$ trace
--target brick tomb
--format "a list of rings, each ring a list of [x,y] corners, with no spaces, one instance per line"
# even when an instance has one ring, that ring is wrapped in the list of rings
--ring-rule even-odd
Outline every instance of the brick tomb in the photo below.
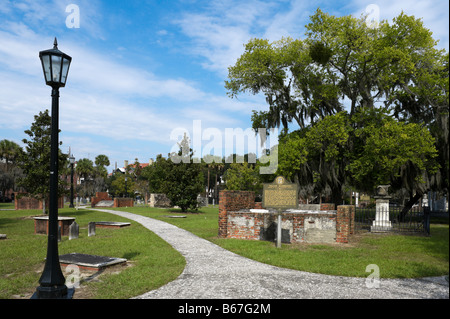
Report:
[[[354,232],[354,206],[348,205],[341,205],[334,210],[334,204],[322,204],[315,207],[306,207],[309,209],[302,209],[301,204],[299,209],[294,209],[286,210],[281,213],[281,217],[282,234],[281,239],[283,243],[294,243],[298,242],[319,243],[331,243],[336,242],[343,243],[347,243],[350,235]],[[255,240],[265,240],[272,241],[276,240],[276,234],[277,212],[273,210],[261,209],[260,203],[254,203],[255,196],[253,192],[237,191],[221,191],[219,203],[219,237],[224,238],[235,238]]]

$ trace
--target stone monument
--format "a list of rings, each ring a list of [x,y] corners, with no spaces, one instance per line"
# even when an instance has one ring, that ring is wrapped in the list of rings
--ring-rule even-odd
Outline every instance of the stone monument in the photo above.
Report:
[[[392,230],[392,225],[389,219],[389,199],[392,197],[388,195],[388,189],[391,185],[381,185],[377,187],[377,195],[373,197],[376,199],[376,214],[375,219],[371,228],[371,232],[384,232]]]

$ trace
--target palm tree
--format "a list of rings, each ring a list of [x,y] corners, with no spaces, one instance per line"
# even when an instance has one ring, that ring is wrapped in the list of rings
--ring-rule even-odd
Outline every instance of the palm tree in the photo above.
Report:
[[[17,163],[19,155],[23,152],[22,148],[16,143],[9,140],[5,139],[0,141],[0,161],[4,163],[2,171],[0,173],[0,189],[4,196],[8,189],[15,189],[15,183],[17,178],[20,173],[18,169],[15,164]],[[5,198],[3,195],[3,201]]]
[[[12,141],[5,139],[0,141],[0,160],[4,160],[6,165],[4,170],[8,171],[8,163],[15,163],[19,156],[21,152],[23,152],[22,148],[16,143]]]
[[[105,155],[101,154],[95,158],[95,162],[96,166],[103,166],[101,167],[109,166],[110,164],[109,158]]]

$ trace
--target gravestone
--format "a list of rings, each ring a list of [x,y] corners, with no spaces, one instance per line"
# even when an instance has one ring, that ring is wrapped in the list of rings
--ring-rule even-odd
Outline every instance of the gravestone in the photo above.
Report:
[[[298,209],[298,185],[294,183],[291,183],[282,176],[275,177],[274,183],[267,183],[263,184],[263,197],[262,206],[265,208],[272,208],[278,211],[277,221],[276,238],[276,247],[279,248],[281,247],[282,237],[282,218],[281,214],[282,210],[291,209]]]
[[[7,235],[5,234],[0,234],[0,240],[3,239],[7,239]]]
[[[96,234],[96,223],[94,222],[89,222],[88,227],[88,237],[95,236]]]
[[[384,232],[392,230],[392,225],[389,218],[389,199],[392,197],[388,195],[388,189],[390,185],[381,185],[377,187],[377,195],[373,197],[376,199],[376,214],[375,219],[371,227],[371,232]]]
[[[69,240],[76,239],[79,237],[79,225],[74,221],[69,227]]]

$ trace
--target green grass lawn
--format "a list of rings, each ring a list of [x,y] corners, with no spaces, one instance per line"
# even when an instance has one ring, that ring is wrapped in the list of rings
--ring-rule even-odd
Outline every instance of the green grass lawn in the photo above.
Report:
[[[105,256],[124,258],[128,259],[128,267],[117,266],[113,267],[114,271],[106,271],[96,279],[88,282],[82,280],[80,293],[76,292],[74,298],[129,298],[149,291],[159,287],[173,280],[180,275],[186,265],[184,257],[156,235],[136,222],[131,222],[131,226],[117,229],[96,228],[96,236],[88,237],[87,232],[87,224],[92,221],[130,221],[124,218],[103,212],[87,210],[78,210],[66,208],[59,210],[59,215],[75,217],[80,227],[80,234],[78,239],[70,240],[65,235],[59,245],[59,255],[73,252]],[[42,211],[34,210],[22,210],[20,211],[0,211],[0,233],[7,233],[7,240],[0,240],[0,299],[11,298],[29,297],[35,290],[42,272],[47,246],[47,235],[34,235],[34,221],[31,216],[41,215]],[[67,279],[69,274],[63,272]]]
[[[217,238],[218,228],[218,207],[204,207],[197,213],[183,213],[175,209],[161,209],[145,207],[121,208],[116,209],[146,216],[168,222],[193,233],[237,254],[265,263],[277,266],[311,272],[335,275],[367,277],[366,267],[371,263],[379,266],[381,278],[413,278],[430,276],[449,275],[449,231],[448,220],[438,220],[439,224],[432,221],[430,237],[406,235],[361,233],[353,236],[349,244],[316,245],[312,244],[284,244],[278,250],[272,242]],[[65,236],[59,244],[59,255],[75,252],[122,258],[127,258],[130,266],[107,271],[93,281],[81,281],[81,289],[76,289],[75,298],[130,298],[159,287],[179,276],[185,267],[185,259],[167,243],[139,224],[131,220],[131,226],[119,229],[96,228],[96,236],[87,237],[87,224],[92,221],[130,221],[118,216],[93,210],[78,210],[65,208],[59,210],[59,215],[76,217],[76,221],[80,226],[80,238],[70,241]],[[42,211],[0,211],[0,233],[7,234],[8,239],[0,241],[0,298],[29,297],[38,285],[46,254],[47,236],[34,234],[34,221],[30,216],[40,215]],[[185,215],[187,218],[169,218],[168,215]]]
[[[448,220],[439,219],[438,222],[446,222],[446,224],[434,224],[432,219],[431,237],[393,234],[375,234],[366,232],[355,235],[348,244],[283,244],[281,249],[277,249],[273,242],[232,239],[223,239],[217,238],[218,228],[218,207],[210,207],[202,208],[198,214],[184,214],[187,218],[169,218],[164,216],[182,214],[179,210],[169,210],[144,207],[122,208],[118,209],[166,221],[191,232],[237,254],[265,263],[281,267],[311,272],[334,275],[361,277],[367,277],[366,267],[370,264],[378,265],[381,278],[414,278],[432,276],[449,275],[449,231]]]

